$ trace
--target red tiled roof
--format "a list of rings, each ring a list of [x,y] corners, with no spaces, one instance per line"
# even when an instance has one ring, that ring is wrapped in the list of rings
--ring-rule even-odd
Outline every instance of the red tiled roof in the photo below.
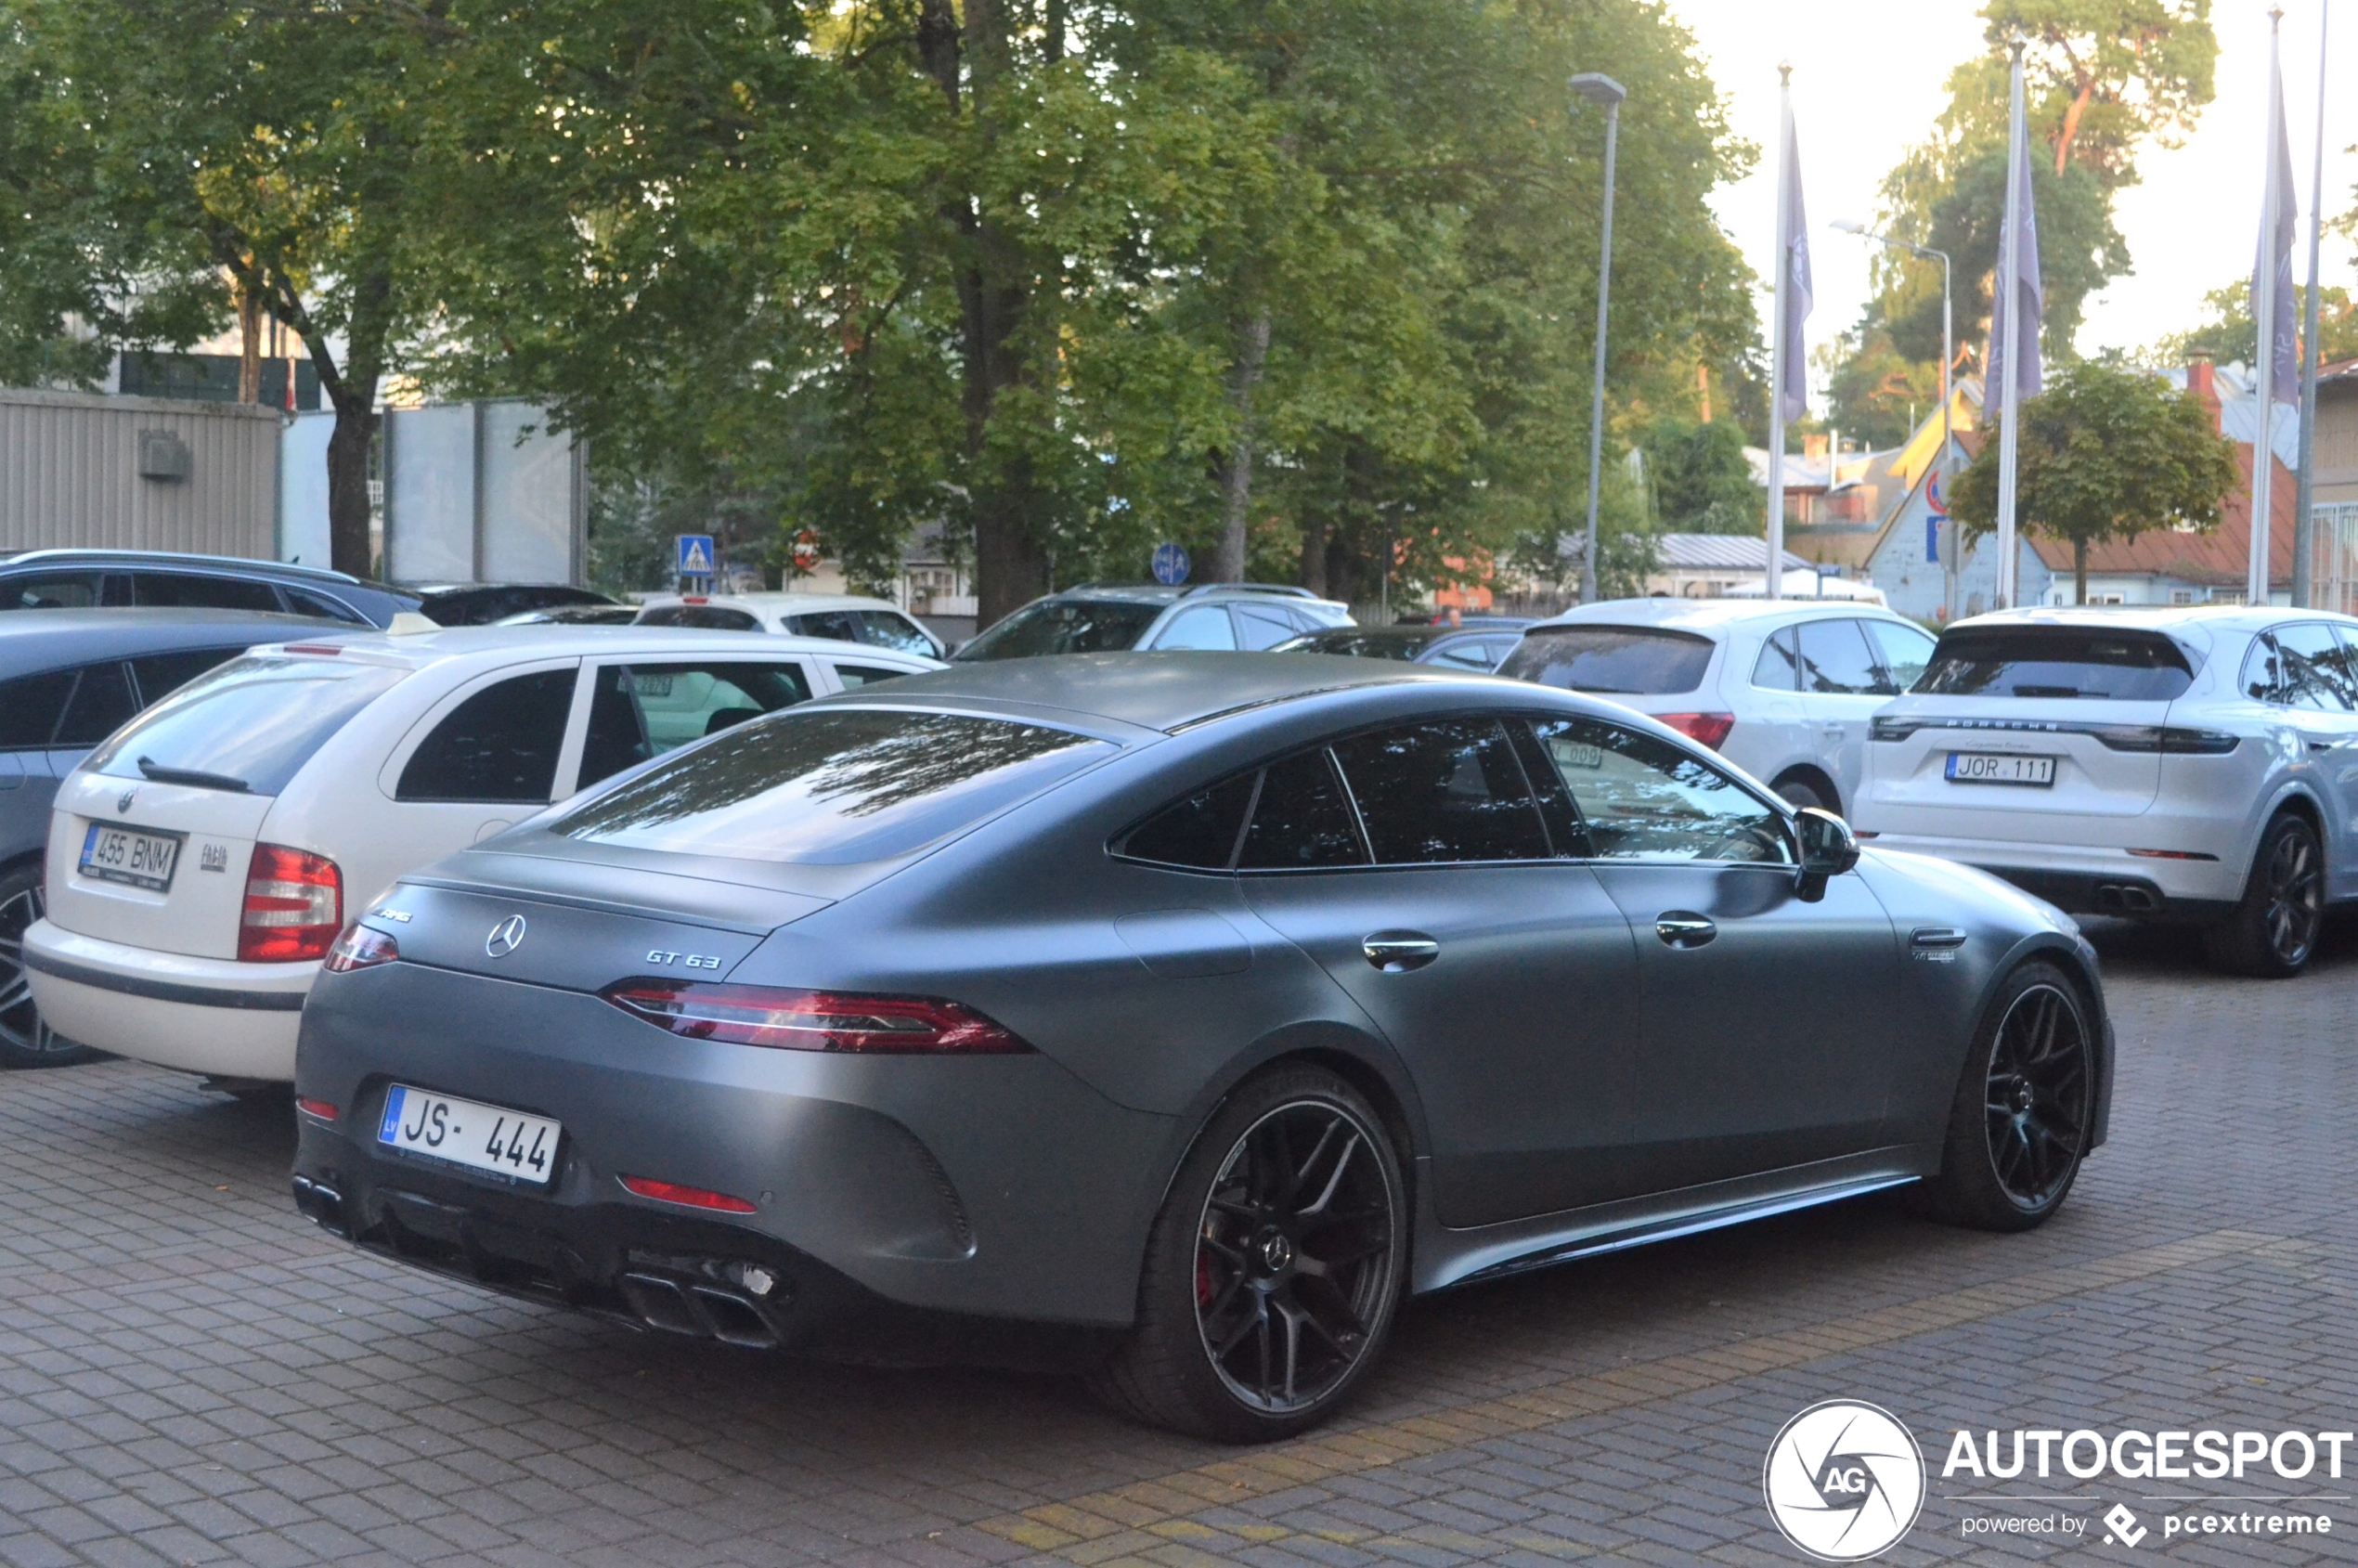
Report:
[[[2207,586],[2239,588],[2248,582],[2252,447],[2239,443],[2235,448],[2238,483],[2222,500],[2220,525],[2208,533],[2184,533],[2166,528],[2149,531],[2131,541],[2111,541],[2091,547],[2087,567],[2092,574],[2160,575]],[[2291,576],[2296,494],[2296,475],[2273,457],[2274,470],[2271,485],[2270,582],[2288,585]],[[2049,569],[2067,577],[2074,568],[2071,544],[2026,533],[2028,540]]]

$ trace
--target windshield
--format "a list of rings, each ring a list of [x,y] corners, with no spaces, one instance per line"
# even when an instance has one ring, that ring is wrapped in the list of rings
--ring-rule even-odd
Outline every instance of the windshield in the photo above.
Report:
[[[314,754],[356,714],[410,673],[403,668],[328,659],[265,655],[240,657],[196,680],[137,717],[89,759],[88,769],[108,776],[187,784],[276,796]]]
[[[1062,730],[992,719],[923,711],[841,709],[781,715],[731,730],[716,741],[686,750],[557,819],[553,830],[583,841],[662,851],[817,864],[852,864],[910,852],[1072,775],[1115,749],[1110,744]]]
[[[1927,667],[1911,689],[1916,693],[2166,702],[2185,692],[2195,672],[2184,651],[2174,641],[2158,633],[2089,628],[2023,626],[1957,628],[1942,635]]]
[[[1593,625],[1534,627],[1498,667],[1497,674],[1564,689],[1612,694],[1666,694],[1692,691],[1699,685],[1716,646],[1710,640],[1686,632]]]
[[[967,644],[955,655],[961,662],[1067,654],[1131,650],[1161,612],[1161,604],[1117,601],[1054,600],[1041,600],[1022,608]]]

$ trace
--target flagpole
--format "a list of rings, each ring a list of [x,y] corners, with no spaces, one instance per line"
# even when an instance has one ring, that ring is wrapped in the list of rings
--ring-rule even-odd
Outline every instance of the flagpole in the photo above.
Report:
[[[2326,85],[2326,46],[2330,0],[2321,0],[2319,44],[2319,89],[2313,171],[2312,227],[2308,256],[2308,292],[2305,303],[2299,435],[2292,594],[2293,605],[2312,608],[2316,590],[2313,578],[2314,526],[2313,516],[2313,451],[2319,357],[2319,273]]]
[[[2003,244],[1998,290],[2003,295],[2004,320],[2000,458],[1996,522],[1997,574],[1994,608],[2013,608],[2016,590],[2016,491],[2021,340],[2020,214],[2024,164],[2020,143],[2024,134],[2023,43],[2018,38],[2011,45],[2010,99],[2010,138]]]
[[[2255,293],[2258,358],[2256,379],[2258,422],[2253,447],[2251,501],[2248,533],[2247,603],[2262,606],[2269,603],[2269,556],[2273,532],[2272,492],[2274,460],[2271,435],[2274,396],[2276,282],[2275,234],[2281,218],[2277,163],[2279,130],[2283,113],[2279,47],[2282,9],[2271,10],[2271,73],[2266,126],[2265,191]]]
[[[1792,171],[1785,152],[1793,133],[1789,63],[1780,63],[1781,110],[1772,322],[1772,361],[1770,384],[1766,538],[1765,598],[1772,601],[1781,598],[1784,501],[1784,466],[1785,419],[1782,407],[1786,374],[1786,314],[1788,308],[1791,236],[1789,229]]]

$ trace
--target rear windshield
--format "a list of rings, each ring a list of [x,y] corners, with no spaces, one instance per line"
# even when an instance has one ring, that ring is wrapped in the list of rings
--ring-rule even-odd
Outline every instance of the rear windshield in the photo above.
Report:
[[[403,668],[327,659],[263,655],[238,658],[185,685],[119,732],[85,766],[108,776],[175,782],[276,796],[308,759],[356,714],[410,673]]]
[[[991,719],[921,711],[843,709],[782,714],[733,729],[708,744],[689,748],[557,819],[553,830],[584,841],[669,852],[817,864],[848,864],[882,859],[916,849],[1081,771],[1115,749],[1110,744],[1056,729]]]
[[[2168,637],[2156,633],[2105,628],[2031,626],[1957,628],[1942,635],[1930,662],[1911,690],[1918,693],[2166,702],[2185,692],[2195,670],[2184,651]]]
[[[1700,684],[1715,645],[1710,640],[1688,633],[1659,629],[1584,625],[1533,628],[1499,666],[1497,674],[1575,691],[1618,694],[1665,694],[1691,692]]]
[[[1113,601],[1104,602],[1057,600],[1038,602],[1019,610],[965,646],[956,656],[961,662],[1079,653],[1120,651],[1132,649],[1163,609],[1160,604]]]

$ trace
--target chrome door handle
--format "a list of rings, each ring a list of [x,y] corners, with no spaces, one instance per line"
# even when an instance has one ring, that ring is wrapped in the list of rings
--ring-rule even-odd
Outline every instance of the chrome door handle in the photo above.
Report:
[[[1362,941],[1362,952],[1370,965],[1386,973],[1403,973],[1420,968],[1433,962],[1438,957],[1440,943],[1419,933],[1408,931],[1381,931],[1368,936]]]
[[[1704,946],[1717,937],[1717,926],[1712,920],[1691,912],[1670,911],[1659,915],[1654,928],[1661,940],[1675,948],[1691,949]]]

